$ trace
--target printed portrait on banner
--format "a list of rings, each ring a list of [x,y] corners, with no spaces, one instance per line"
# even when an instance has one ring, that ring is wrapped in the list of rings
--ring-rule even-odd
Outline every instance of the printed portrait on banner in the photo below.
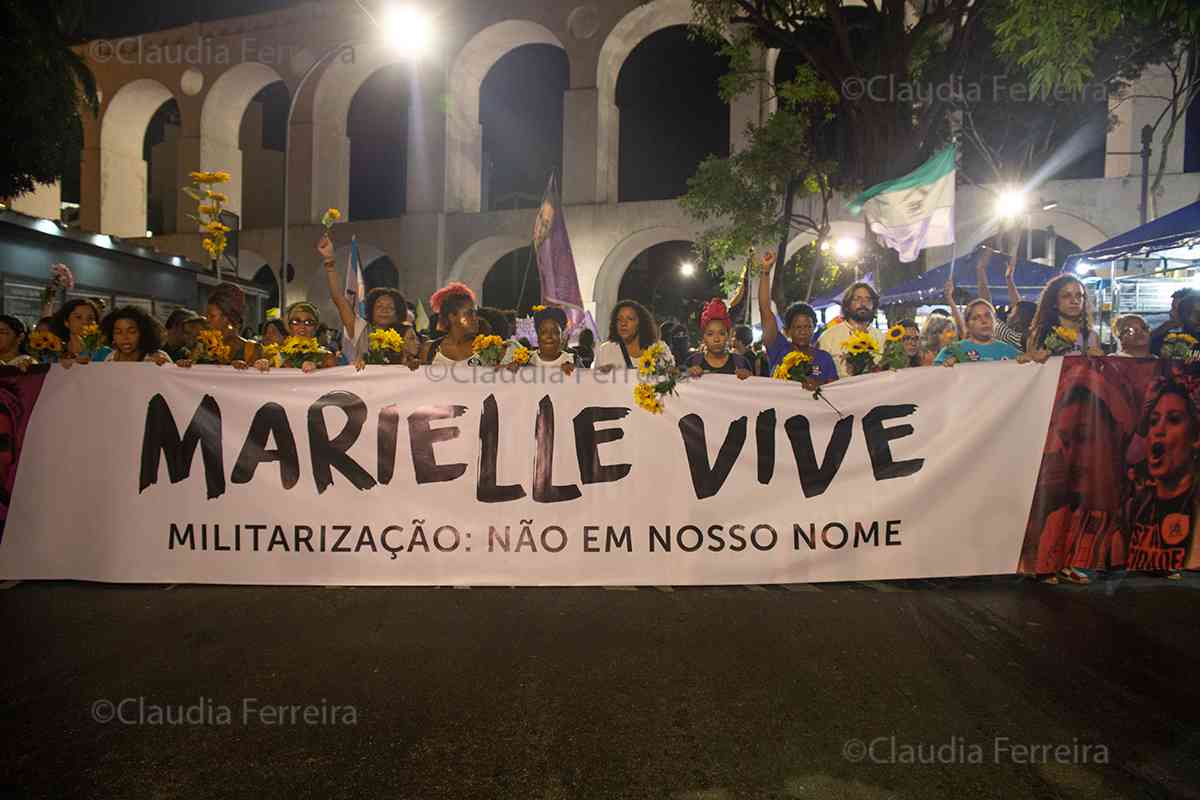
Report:
[[[1062,371],[1018,569],[1027,574],[1050,574],[1066,568],[1166,572],[1200,568],[1197,528],[1200,521],[1200,365],[1154,360],[1067,358]]]
[[[0,538],[2,535],[15,480],[28,420],[41,389],[45,374],[45,368],[35,368],[28,374],[22,374],[15,368],[0,368]]]

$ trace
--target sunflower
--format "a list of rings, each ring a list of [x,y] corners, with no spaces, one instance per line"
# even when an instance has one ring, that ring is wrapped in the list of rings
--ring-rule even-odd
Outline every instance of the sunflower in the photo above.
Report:
[[[647,383],[638,383],[634,389],[634,398],[637,405],[649,412],[657,415],[663,411],[664,406],[654,385]]]
[[[473,352],[478,353],[483,350],[490,348],[503,348],[504,344],[504,340],[500,337],[495,335],[479,335],[474,340],[472,346]]]
[[[403,350],[405,343],[404,339],[396,330],[389,328],[385,328],[372,331],[369,336],[369,349],[373,351],[388,351],[399,352]]]
[[[903,339],[904,333],[904,326],[897,324],[888,329],[886,336],[886,341],[891,342],[899,342]]]
[[[1057,326],[1053,329],[1053,333],[1059,337],[1062,341],[1073,344],[1078,340],[1078,333],[1075,329],[1064,326]]]

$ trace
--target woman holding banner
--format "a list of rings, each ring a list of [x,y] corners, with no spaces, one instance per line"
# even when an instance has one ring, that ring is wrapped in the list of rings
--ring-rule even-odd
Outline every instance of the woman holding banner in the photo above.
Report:
[[[1026,354],[1019,360],[1043,363],[1053,355],[1075,355],[1104,356],[1092,318],[1085,286],[1071,274],[1060,274],[1051,280],[1042,291],[1030,330]]]
[[[593,368],[599,372],[607,372],[618,368],[633,369],[642,352],[659,341],[658,327],[651,313],[642,304],[632,300],[623,300],[616,305],[610,318],[609,337],[596,351]],[[668,347],[665,356],[673,362],[673,358]]]
[[[431,308],[437,316],[439,327],[446,332],[443,337],[426,342],[420,350],[420,363],[425,364],[439,364],[451,366],[468,361],[474,354],[473,343],[479,327],[475,293],[463,283],[452,282],[433,294],[430,299]]]

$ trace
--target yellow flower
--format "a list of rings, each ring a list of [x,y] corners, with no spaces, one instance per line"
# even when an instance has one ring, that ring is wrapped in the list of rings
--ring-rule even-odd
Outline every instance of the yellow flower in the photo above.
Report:
[[[854,332],[843,344],[843,349],[851,353],[877,353],[879,349],[874,337],[869,333],[862,331]]]
[[[501,337],[494,335],[483,336],[481,335],[476,337],[473,342],[472,349],[474,353],[478,353],[483,350],[493,347],[503,348],[505,342]]]
[[[198,334],[196,352],[192,358],[199,363],[229,363],[231,354],[231,349],[224,341],[222,334],[218,331],[209,329],[202,331]]]
[[[372,331],[369,336],[369,349],[375,351],[388,351],[399,352],[403,351],[405,343],[403,336],[393,329],[387,328]]]
[[[547,309],[545,305],[535,305],[531,307],[531,311],[535,313],[540,312]]]
[[[904,335],[904,327],[898,324],[893,326],[887,331],[886,338],[887,342],[898,342],[902,340]]]
[[[329,208],[323,215],[321,221],[324,227],[328,228],[332,227],[332,225],[341,220],[341,212],[336,208]]]
[[[230,232],[231,228],[218,221],[213,221],[205,224],[205,230],[212,234],[220,234]]]
[[[806,353],[794,350],[786,355],[782,363],[790,369],[795,366],[802,363],[808,363],[812,361],[812,357]]]
[[[1198,340],[1194,337],[1185,333],[1179,332],[1172,333],[1165,337],[1165,341],[1177,342],[1181,342],[1191,346],[1196,345]]]
[[[211,182],[216,183],[225,183],[231,181],[231,174],[225,171],[218,171],[210,174]]]
[[[62,340],[55,334],[48,332],[33,332],[29,338],[28,345],[30,349],[38,351],[46,351],[61,352],[63,347]]]
[[[519,366],[523,366],[529,363],[531,356],[531,351],[523,346],[519,346],[514,350],[513,357],[513,362]]]
[[[228,202],[228,196],[220,192],[210,190],[206,190],[205,194],[207,198],[219,204],[223,204]]]
[[[320,350],[320,346],[316,338],[311,337],[289,336],[283,343],[279,350],[282,355],[292,355],[311,354],[316,353]]]
[[[80,332],[81,337],[95,336],[100,334],[100,328],[98,324],[93,323],[85,326]]]
[[[218,206],[209,204],[201,204],[198,206],[198,210],[201,214],[214,215],[218,214],[220,210]]]
[[[1057,326],[1052,330],[1060,339],[1067,343],[1074,344],[1078,338],[1078,333],[1075,329],[1064,326]]]
[[[634,394],[635,403],[640,407],[653,414],[658,414],[662,412],[664,407],[658,393],[653,384],[645,383],[640,383],[635,386],[633,396]]]

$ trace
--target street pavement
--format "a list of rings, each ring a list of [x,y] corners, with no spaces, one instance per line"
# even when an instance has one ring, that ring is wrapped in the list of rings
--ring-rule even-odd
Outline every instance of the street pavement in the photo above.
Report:
[[[756,587],[632,587],[624,589],[382,588],[147,586],[28,582],[0,589],[0,626],[5,644],[0,676],[0,797],[165,798],[777,798],[1200,798],[1200,574],[1177,583],[1150,577],[1103,578],[1089,587],[1045,586],[1011,577]]]

